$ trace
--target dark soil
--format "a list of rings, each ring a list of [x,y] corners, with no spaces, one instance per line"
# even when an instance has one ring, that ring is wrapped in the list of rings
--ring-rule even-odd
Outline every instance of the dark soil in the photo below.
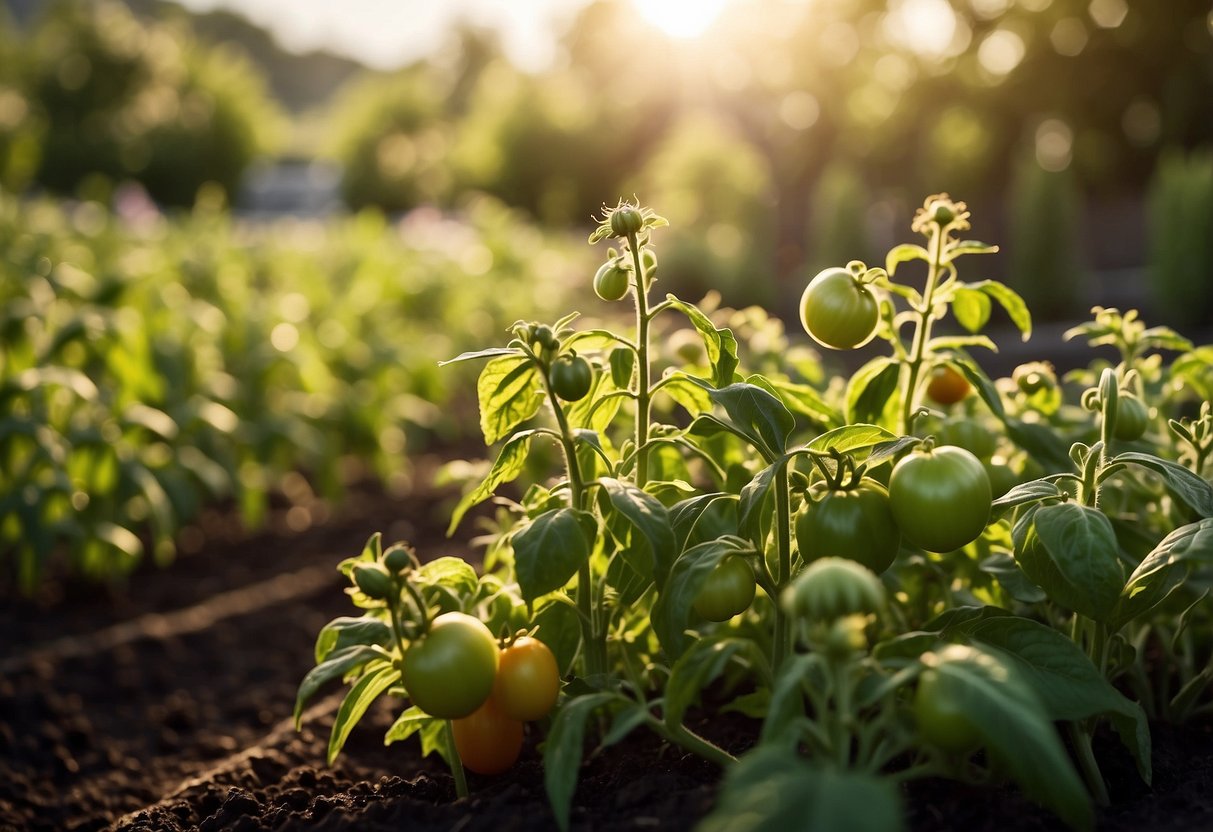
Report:
[[[414,541],[425,558],[467,550],[466,540],[446,541],[442,535],[452,496],[423,489],[397,500],[372,489],[356,494],[339,516],[302,534],[278,530],[245,537],[220,513],[203,520],[210,542],[163,570],[143,569],[116,590],[73,585],[32,602],[0,587],[0,623],[6,636],[0,646],[0,830],[289,830],[530,830],[555,828],[544,791],[534,725],[519,765],[498,779],[469,776],[473,797],[455,801],[453,781],[438,759],[424,759],[413,741],[384,748],[381,736],[393,717],[388,701],[380,702],[356,729],[334,768],[324,766],[325,743],[341,693],[334,691],[312,703],[298,734],[290,720],[297,683],[312,665],[314,635],[327,620],[350,612],[334,565],[359,551],[371,532]],[[571,816],[577,829],[688,829],[712,807],[719,774],[710,764],[639,732],[620,744],[587,756]],[[1114,806],[1100,813],[1099,830],[1213,830],[1213,724],[1177,728],[1155,727],[1154,789],[1143,786],[1114,742],[1098,748],[1112,787]],[[1008,788],[989,789],[925,780],[907,790],[910,824],[914,830],[1040,830],[1061,828],[1055,819]],[[753,727],[738,717],[695,726],[733,751],[745,750]]]

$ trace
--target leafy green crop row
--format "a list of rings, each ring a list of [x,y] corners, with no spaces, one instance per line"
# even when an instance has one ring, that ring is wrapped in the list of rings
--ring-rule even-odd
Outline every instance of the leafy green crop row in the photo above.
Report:
[[[493,336],[500,323],[536,302],[557,302],[575,264],[567,243],[543,238],[491,201],[476,202],[461,221],[417,213],[392,226],[373,212],[337,222],[287,221],[248,227],[207,209],[167,221],[145,207],[126,221],[91,203],[64,205],[0,197],[0,414],[0,551],[15,564],[21,585],[31,589],[50,557],[62,553],[83,574],[105,575],[131,568],[149,543],[160,560],[173,554],[175,533],[206,503],[233,496],[248,526],[262,522],[269,493],[286,471],[304,471],[322,497],[338,496],[350,459],[386,480],[405,470],[405,449],[435,433],[454,438],[476,429],[442,408],[462,379],[437,369],[437,360]]]
[[[607,746],[642,726],[726,771],[717,805],[701,829],[903,829],[898,783],[923,776],[982,782],[1010,780],[1074,829],[1088,829],[1109,797],[1091,739],[1101,724],[1110,727],[1146,782],[1151,780],[1150,718],[1178,722],[1213,711],[1213,630],[1208,596],[1213,563],[1213,350],[1108,308],[1068,334],[1119,353],[1059,380],[1050,365],[1036,361],[993,381],[970,354],[998,348],[982,331],[997,303],[1028,339],[1032,316],[1020,296],[999,282],[962,280],[961,266],[994,247],[961,237],[969,228],[967,207],[940,195],[927,200],[912,224],[926,242],[894,246],[881,268],[855,261],[823,272],[806,286],[800,318],[821,345],[844,350],[873,340],[889,347],[846,379],[807,384],[790,359],[761,351],[761,374],[744,365],[751,340],[674,295],[652,297],[661,268],[652,237],[667,223],[647,208],[624,203],[606,211],[590,242],[615,241],[593,284],[603,302],[634,301],[634,329],[578,328],[576,312],[549,324],[519,321],[508,344],[461,354],[446,364],[485,362],[477,383],[482,430],[497,459],[454,510],[452,525],[523,473],[533,447],[555,446],[564,464],[485,520],[485,573],[449,556],[421,566],[406,546],[382,547],[378,536],[341,567],[361,616],[333,620],[316,640],[316,666],[301,683],[295,713],[329,680],[351,683],[332,730],[330,762],[368,706],[383,693],[411,699],[385,741],[419,735],[423,751],[443,754],[466,795],[461,760],[469,730],[494,748],[492,771],[517,755],[520,720],[503,713],[492,675],[512,677],[485,646],[485,627],[508,642],[528,634],[547,644],[565,681],[543,744],[546,786],[556,820],[566,828],[586,739]],[[721,700],[761,722],[749,747],[723,749],[688,725],[690,708]],[[657,320],[689,322],[697,348],[656,350]],[[936,324],[953,318],[965,334],[940,334]],[[449,630],[468,631],[467,646],[450,643]],[[446,656],[440,670],[425,657]]]

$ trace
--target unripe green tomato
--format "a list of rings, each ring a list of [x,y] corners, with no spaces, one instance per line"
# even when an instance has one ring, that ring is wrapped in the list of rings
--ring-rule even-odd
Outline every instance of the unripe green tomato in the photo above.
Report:
[[[858,488],[828,492],[818,500],[808,503],[796,522],[796,538],[801,557],[806,561],[815,561],[825,557],[844,557],[862,564],[876,573],[884,572],[893,562],[899,550],[901,536],[889,504],[888,494],[884,487],[872,480],[864,479]]]
[[[612,232],[616,237],[625,237],[639,233],[643,226],[643,217],[641,213],[636,207],[626,204],[616,207],[610,214],[610,224]]]
[[[1027,395],[1031,395],[1044,390],[1050,389],[1056,385],[1057,381],[1052,366],[1046,362],[1031,362],[1019,366],[1013,371],[1012,378],[1016,383],[1021,392]]]
[[[912,543],[930,552],[948,552],[966,545],[979,537],[988,523],[992,499],[990,480],[980,460],[967,450],[952,446],[942,446],[929,451],[915,451],[898,462],[890,478],[889,494],[892,511],[903,536]]]
[[[997,440],[995,435],[977,420],[966,418],[952,418],[944,421],[936,435],[939,445],[963,448],[982,460],[989,459],[997,448]]]
[[[556,349],[558,342],[554,333],[550,326],[546,325],[539,325],[535,327],[534,342],[538,343],[542,349]]]
[[[396,547],[389,550],[384,556],[384,564],[388,571],[395,574],[398,574],[408,569],[412,564],[412,559],[408,550],[403,547]]]
[[[602,299],[606,301],[616,301],[621,299],[627,294],[630,278],[630,271],[610,261],[600,267],[594,277],[593,284],[595,293]]]
[[[879,306],[875,295],[846,269],[834,267],[823,270],[812,279],[805,289],[800,302],[801,323],[807,333],[821,345],[835,349],[852,349],[868,341],[875,333],[879,319]]]
[[[920,736],[928,743],[946,752],[957,754],[972,753],[981,743],[981,737],[976,727],[959,704],[960,691],[955,690],[956,683],[953,678],[930,668],[924,671],[919,678],[913,705],[915,719]]]
[[[932,220],[941,226],[945,226],[955,219],[955,211],[953,206],[949,200],[937,200],[932,202],[928,208]]]
[[[812,621],[831,621],[846,616],[876,613],[884,605],[884,589],[878,577],[869,569],[855,561],[838,557],[825,557],[810,564],[793,582],[784,594],[783,601],[785,608],[794,615]]]
[[[1131,441],[1141,438],[1147,428],[1149,419],[1147,407],[1134,395],[1121,391],[1117,399],[1116,416],[1114,430],[1115,437],[1123,441]]]
[[[355,583],[360,591],[367,596],[375,600],[383,600],[389,597],[393,590],[392,580],[385,570],[377,564],[361,563],[354,567],[353,575]]]
[[[756,583],[752,568],[742,556],[729,555],[718,564],[702,585],[693,603],[694,610],[705,619],[716,622],[726,621],[748,609],[754,599]]]
[[[592,385],[593,371],[588,361],[580,356],[565,355],[557,358],[550,367],[550,380],[553,392],[562,400],[571,402],[578,401],[587,395]]]
[[[463,612],[447,612],[433,619],[427,633],[407,649],[402,664],[402,681],[412,703],[429,715],[442,719],[458,719],[469,716],[483,705],[492,692],[500,655],[497,641],[482,621]]]

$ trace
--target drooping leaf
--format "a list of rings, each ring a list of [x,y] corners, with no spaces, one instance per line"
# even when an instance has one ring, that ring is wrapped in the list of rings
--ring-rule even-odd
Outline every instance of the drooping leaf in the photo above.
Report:
[[[326,756],[327,764],[331,766],[343,747],[351,731],[375,699],[400,680],[400,671],[390,664],[385,663],[361,677],[357,680],[341,703],[333,724]]]
[[[644,577],[652,577],[660,583],[677,556],[676,545],[668,510],[657,498],[647,493],[632,483],[607,477],[599,480],[611,505],[632,527],[634,532],[631,537],[632,547],[637,549],[638,559],[632,562],[632,566]],[[643,562],[644,568],[637,568]]]
[[[1013,532],[1016,561],[1027,576],[1047,593],[1051,600],[1065,607],[1102,622],[1107,622],[1114,611],[1125,583],[1114,530],[1105,514],[1095,509],[1073,503],[1064,503],[1033,508],[1018,521]]]
[[[492,496],[498,486],[515,479],[523,470],[532,439],[537,433],[529,430],[519,432],[510,438],[503,446],[488,474],[482,482],[463,496],[452,512],[447,531],[448,537],[453,534],[467,511]]]
[[[596,520],[587,512],[564,507],[542,513],[513,535],[512,541],[515,557],[515,567],[521,595],[528,602],[561,588],[571,579],[588,559],[592,550]]]
[[[1111,462],[1132,463],[1150,470],[1161,477],[1168,490],[1182,503],[1202,518],[1213,518],[1213,485],[1188,469],[1176,463],[1149,454],[1136,452],[1127,452],[1115,456]]]
[[[314,650],[316,665],[322,664],[332,653],[357,645],[373,645],[388,646],[393,638],[390,626],[380,619],[371,615],[365,615],[360,617],[339,617],[325,625],[318,635]]]
[[[295,724],[298,731],[304,705],[327,682],[341,678],[355,669],[377,658],[382,658],[382,653],[365,644],[358,644],[330,653],[326,659],[306,674],[298,689],[294,713]]]
[[[1111,623],[1117,628],[1155,608],[1182,584],[1193,566],[1213,564],[1213,519],[1207,518],[1173,530],[1149,553],[1133,571],[1125,585]]]
[[[889,400],[896,390],[900,373],[900,365],[890,357],[879,356],[871,360],[852,375],[848,383],[845,396],[847,421],[851,423],[865,423],[877,420],[884,411]]]
[[[543,748],[545,787],[552,810],[560,830],[568,830],[571,805],[582,763],[586,722],[595,711],[622,698],[612,693],[593,693],[577,697],[568,702],[557,712]]]
[[[706,315],[694,305],[682,301],[671,295],[667,295],[667,301],[672,307],[684,313],[701,336],[713,371],[712,383],[714,387],[721,388],[732,384],[738,363],[737,346],[736,338],[728,328],[717,328]]]
[[[666,653],[673,659],[677,659],[690,643],[685,631],[691,626],[694,600],[714,568],[726,557],[732,554],[753,555],[754,549],[747,541],[731,536],[699,544],[683,552],[673,566],[668,580],[653,606],[650,618],[654,631]]]

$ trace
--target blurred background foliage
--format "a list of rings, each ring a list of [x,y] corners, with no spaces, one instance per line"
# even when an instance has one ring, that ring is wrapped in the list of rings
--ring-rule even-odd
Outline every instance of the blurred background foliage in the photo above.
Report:
[[[672,221],[659,240],[662,290],[736,309],[756,302],[789,320],[808,275],[855,258],[878,264],[925,194],[947,190],[968,202],[979,222],[973,235],[1002,245],[982,276],[1005,278],[1027,297],[1038,319],[1074,320],[1095,302],[1141,305],[1162,322],[1208,330],[1213,319],[1213,17],[1208,0],[733,0],[701,37],[675,39],[636,16],[641,0],[573,0],[551,63],[524,71],[511,62],[496,30],[464,22],[427,55],[387,72],[331,52],[292,53],[240,14],[192,11],[166,0],[5,0],[0,6],[0,336],[0,391],[6,420],[0,430],[0,548],[15,548],[21,581],[33,582],[45,556],[68,545],[80,569],[107,572],[148,548],[165,554],[207,500],[232,498],[250,526],[262,519],[271,491],[328,499],[340,490],[349,457],[384,480],[401,475],[405,447],[475,433],[474,412],[453,400],[469,379],[434,365],[462,349],[500,342],[509,320],[548,317],[573,305],[600,314],[587,288],[596,265],[582,235],[603,203],[634,194]]]

